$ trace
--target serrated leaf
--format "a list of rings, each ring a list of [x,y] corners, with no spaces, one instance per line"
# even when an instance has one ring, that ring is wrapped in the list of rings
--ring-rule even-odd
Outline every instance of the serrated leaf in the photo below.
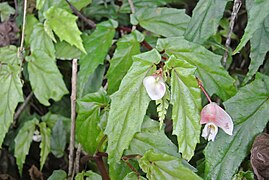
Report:
[[[243,37],[242,37],[240,42],[236,49],[234,50],[234,54],[238,53],[246,44],[253,36],[256,30],[261,27],[265,19],[269,14],[269,10],[268,12],[269,6],[269,1],[267,0],[260,0],[252,1],[254,0],[249,0],[246,2],[248,13],[248,21]]]
[[[138,180],[137,174],[133,172],[128,173],[126,176],[125,176],[123,180]],[[148,180],[142,176],[139,176],[139,179],[142,180]]]
[[[45,122],[41,122],[39,125],[39,127],[42,139],[39,147],[40,147],[41,150],[40,155],[40,168],[42,171],[43,166],[45,163],[47,157],[50,151],[50,145],[51,131],[50,129],[46,127],[46,123]]]
[[[108,148],[107,146],[108,160],[109,164],[113,164],[118,162],[120,160],[124,150],[128,147],[135,133],[140,131],[141,127],[150,99],[143,85],[143,80],[155,67],[154,63],[156,64],[160,62],[161,58],[160,54],[155,50],[154,50],[134,56],[133,57],[134,62],[126,75],[123,79],[120,86],[118,91],[111,96],[111,106],[108,119],[107,126],[104,133],[108,135]]]
[[[73,58],[79,59],[80,55],[81,55],[81,51],[80,50],[64,41],[60,41],[62,42],[58,42],[55,44],[56,56],[57,59],[66,60],[70,60],[75,59]]]
[[[62,120],[60,118],[54,126],[52,130],[50,144],[52,154],[58,158],[62,157],[64,154],[64,152],[67,140],[66,137],[67,131],[66,133],[65,127]]]
[[[135,8],[136,10],[141,8],[148,7],[148,8],[152,7],[156,7],[166,5],[166,4],[168,0],[153,0],[155,1],[149,0],[132,0]],[[130,6],[128,0],[123,0],[123,3],[120,8],[120,12],[123,13],[130,13],[131,11]]]
[[[88,171],[86,172],[82,172],[76,175],[75,180],[85,180],[83,179],[90,180],[102,180],[102,177],[98,174],[92,171]]]
[[[257,71],[261,65],[262,65],[266,54],[269,50],[268,43],[269,45],[269,16],[267,16],[267,17],[262,24],[255,32],[250,40],[251,46],[250,56],[251,60],[250,62],[248,74],[246,76],[244,80],[245,83],[247,83]]]
[[[30,46],[30,37],[32,34],[33,29],[34,31],[34,26],[39,23],[39,22],[35,16],[34,14],[27,14],[26,17],[26,25],[24,25],[28,28],[25,28],[25,44],[29,46]]]
[[[183,35],[187,27],[190,20],[190,18],[186,13],[185,15],[185,10],[181,10],[173,8],[169,8],[163,7],[165,8],[144,8],[140,9],[133,15],[131,15],[131,23],[135,25],[139,24],[140,25],[147,30],[163,36],[166,37],[174,37]]]
[[[181,159],[176,157],[172,156],[166,154],[156,153],[151,150],[149,150],[149,151],[145,153],[143,157],[139,160],[139,164],[142,169],[146,174],[147,172],[147,178],[151,180],[152,179],[156,180],[171,179],[186,180],[184,179],[193,180],[200,180],[201,178],[189,169],[184,166]]]
[[[86,53],[86,52],[83,46],[81,36],[80,38],[81,33],[76,24],[77,17],[65,10],[60,8],[57,8],[53,6],[54,7],[49,8],[45,13],[46,22],[49,26],[57,35],[60,39],[61,41],[64,40],[69,43],[69,44],[74,45],[83,52]]]
[[[43,24],[39,23],[35,24],[32,32],[30,38],[30,48],[31,52],[34,52],[36,50],[40,50],[44,52],[50,56],[51,58],[55,58],[55,50],[54,45],[51,39],[47,34],[45,31]]]
[[[47,179],[50,180],[66,180],[67,176],[66,172],[62,170],[54,170],[52,175]]]
[[[8,131],[9,127],[13,121],[13,115],[17,106],[18,103],[23,101],[22,82],[21,84],[20,75],[20,67],[15,65],[13,66],[0,64],[0,82],[1,86],[0,97],[0,130],[1,128],[0,135],[0,147],[1,147],[5,136]]]
[[[224,16],[223,15],[227,2],[232,1],[230,0],[200,0],[193,11],[193,14],[187,29],[184,36],[187,40],[201,44],[205,42],[208,38],[216,33],[218,28],[220,19]]]
[[[159,119],[160,123],[159,121],[160,129],[161,129],[163,125],[163,122],[165,119],[166,114],[170,103],[169,104],[170,98],[170,93],[169,88],[166,84],[166,90],[165,94],[162,99],[156,100],[157,111]]]
[[[18,64],[20,64],[20,59],[17,54],[18,52],[18,48],[15,46],[11,45],[9,46],[1,47],[0,50],[0,63],[5,63],[13,65]]]
[[[251,83],[241,88],[236,95],[224,103],[227,113],[229,113],[232,118],[234,122],[234,130],[232,136],[228,136],[222,131],[220,131],[215,141],[208,144],[204,152],[206,160],[205,179],[232,179],[232,177],[237,170],[241,163],[248,154],[252,143],[256,135],[262,132],[269,120],[269,99],[268,101],[269,93],[269,77],[258,73],[255,80]]]
[[[153,120],[146,116],[145,117],[144,121],[142,125],[141,132],[136,133],[130,144],[129,148],[125,151],[125,154],[138,154],[142,155],[146,153],[147,151],[151,149],[158,153],[164,153],[172,156],[179,157],[180,157],[180,155],[177,151],[177,149],[176,145],[172,143],[170,139],[165,135],[164,130],[160,130],[159,128],[159,124],[158,122]]]
[[[200,123],[201,97],[201,93],[199,88],[195,77],[196,67],[192,65],[185,60],[173,57],[172,55],[166,64],[168,68],[171,68],[171,102],[173,106],[172,112],[173,128],[173,134],[177,136],[179,150],[182,154],[182,157],[188,160],[194,155],[194,151],[197,143],[199,143],[200,135]]]
[[[28,154],[32,140],[35,129],[35,127],[38,123],[38,120],[35,118],[30,121],[25,122],[23,126],[19,131],[15,139],[15,149],[14,156],[16,157],[16,161],[19,171],[20,174],[22,174],[22,171],[23,165],[25,161],[26,155]]]
[[[202,81],[206,89],[210,95],[217,94],[221,99],[226,100],[235,94],[236,90],[234,84],[235,80],[231,77],[221,64],[220,61],[222,57],[213,53],[202,46],[188,41],[181,37],[173,38],[159,39],[157,43],[157,47],[159,51],[165,50],[168,55],[174,55],[176,58],[181,59],[197,67],[197,73],[199,77]]]
[[[0,8],[1,22],[7,21],[9,19],[10,15],[15,13],[15,9],[8,4],[8,2],[3,2],[1,3],[0,4]]]
[[[40,12],[44,12],[48,10],[49,8],[53,6],[59,8],[61,8],[71,13],[72,13],[72,9],[71,9],[66,1],[67,0],[45,0],[45,1],[41,10],[40,11]],[[69,1],[76,9],[80,11],[83,7],[85,7],[93,1],[91,0],[69,0]]]
[[[31,86],[35,95],[40,102],[41,103],[47,106],[51,104],[48,101],[50,98],[56,101],[61,100],[62,96],[68,93],[61,74],[56,64],[55,59],[52,58],[44,52],[39,50],[34,50],[36,51],[32,52],[31,56],[27,56],[26,59],[28,62],[28,67],[29,75]]]
[[[57,42],[54,36],[54,34],[52,30],[48,24],[46,20],[44,23],[44,29],[48,36],[56,43]]]
[[[92,74],[99,64],[103,64],[105,58],[109,49],[112,44],[112,42],[115,32],[115,28],[116,28],[118,24],[116,21],[112,20],[108,20],[97,25],[96,30],[89,36],[85,36],[83,39],[87,53],[86,55],[82,55],[79,62],[80,66],[80,70],[78,74],[78,97],[82,96],[83,89],[85,88],[86,82],[89,76]]]
[[[110,100],[108,96],[106,94],[104,90],[101,90],[95,93],[88,94],[79,100],[78,101],[78,107],[79,107],[77,120],[76,121],[76,132],[77,138],[80,143],[85,151],[90,154],[94,154],[99,143],[98,140],[98,136],[100,135],[101,131],[100,127],[98,127],[98,126],[100,119],[100,108],[103,108],[107,106]]]
[[[126,74],[132,64],[132,56],[140,53],[140,42],[142,42],[145,36],[138,31],[133,31],[132,33],[124,36],[120,39],[118,40],[117,44],[117,48],[112,59],[111,60],[109,69],[107,73],[108,85],[109,83],[108,89],[108,93],[111,94],[117,91],[119,86],[122,79]]]

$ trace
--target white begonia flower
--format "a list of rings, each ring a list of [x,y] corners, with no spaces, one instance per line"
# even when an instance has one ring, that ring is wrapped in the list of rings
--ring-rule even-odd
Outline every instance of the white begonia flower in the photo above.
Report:
[[[144,86],[149,96],[152,100],[158,100],[162,98],[165,94],[166,90],[166,86],[164,82],[162,77],[159,75],[151,75],[153,76],[148,76],[144,78],[143,83]]]

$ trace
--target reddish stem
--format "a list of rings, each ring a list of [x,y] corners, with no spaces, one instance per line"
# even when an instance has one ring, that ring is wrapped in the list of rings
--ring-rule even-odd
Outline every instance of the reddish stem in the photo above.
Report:
[[[142,45],[148,49],[148,50],[152,50],[153,49],[151,45],[146,41],[145,40],[141,42],[141,46]]]
[[[128,32],[132,32],[132,29],[128,27],[121,27],[123,26],[117,28],[118,32],[119,31],[123,30],[122,31]]]
[[[197,77],[196,78],[196,79],[198,83],[199,88],[201,89],[207,98],[210,103],[212,102],[209,95],[208,94],[202,84],[201,80]]]
[[[95,155],[93,156],[95,157],[93,157],[101,174],[103,180],[110,180],[110,178],[105,166],[104,162],[102,156],[103,158],[103,154],[100,154],[99,152]]]

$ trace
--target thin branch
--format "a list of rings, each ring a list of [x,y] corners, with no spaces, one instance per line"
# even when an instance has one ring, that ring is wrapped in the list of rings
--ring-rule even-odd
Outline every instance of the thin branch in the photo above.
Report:
[[[196,78],[196,79],[198,83],[199,88],[201,89],[206,96],[207,98],[210,103],[212,102],[208,94],[202,84],[201,80],[197,77]]]
[[[75,127],[76,109],[76,95],[77,91],[76,87],[77,81],[77,59],[73,59],[72,66],[72,90],[70,100],[71,98],[71,124],[70,137],[69,154],[69,163],[68,176],[70,180],[71,178],[73,169],[74,157],[74,153],[75,135]]]
[[[75,14],[82,20],[86,23],[92,28],[95,28],[96,26],[95,22],[85,17],[80,11],[75,8],[77,7],[75,7],[67,0],[66,1],[68,4],[70,8],[73,12]]]
[[[98,145],[96,149],[96,152],[94,153],[100,152],[100,150],[103,144],[107,139],[107,135],[104,135]]]
[[[230,20],[229,29],[227,36],[226,43],[225,41],[225,46],[226,50],[225,50],[222,62],[224,67],[225,67],[227,62],[228,56],[231,40],[231,38],[235,22],[236,17],[238,13],[242,3],[241,0],[234,0],[233,9]]]
[[[23,103],[23,104],[20,105],[16,112],[14,116],[14,120],[18,119],[19,116],[24,109],[27,105],[31,99],[33,95],[33,92],[31,92],[26,98]],[[15,126],[16,122],[15,120],[13,123],[13,126]]]
[[[18,49],[18,53],[17,55],[20,59],[21,57],[21,67],[22,65],[23,57],[22,55],[24,50],[23,45],[24,45],[25,31],[26,20],[27,4],[27,0],[24,0],[23,16],[23,20],[22,29],[21,39],[20,48]]]
[[[110,178],[105,166],[104,162],[102,156],[103,158],[103,154],[100,154],[99,152],[94,155],[94,159],[101,174],[103,180],[110,180]]]
[[[134,4],[132,0],[128,0],[128,4],[129,3],[132,14],[135,14],[135,9]],[[133,31],[137,28],[136,27],[134,24],[132,27],[132,31]]]
[[[81,149],[81,145],[79,142],[78,147],[76,153],[75,164],[74,162],[74,167],[72,175],[72,178],[70,179],[74,179],[74,177],[79,171],[79,165],[80,159]]]

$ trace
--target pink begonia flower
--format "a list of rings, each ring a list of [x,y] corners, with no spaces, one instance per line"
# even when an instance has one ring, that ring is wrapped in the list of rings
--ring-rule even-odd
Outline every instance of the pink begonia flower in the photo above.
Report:
[[[145,77],[143,81],[143,84],[149,96],[152,100],[158,100],[162,98],[165,94],[166,90],[166,87],[162,77],[159,75],[153,74],[155,75]]]
[[[201,112],[201,119],[200,124],[206,124],[203,130],[202,135],[203,137],[209,141],[211,140],[214,141],[216,136],[218,132],[218,127],[222,128],[226,134],[227,133],[228,135],[232,135],[233,129],[233,122],[230,116],[219,106],[215,103],[213,102],[211,102],[203,108]]]

